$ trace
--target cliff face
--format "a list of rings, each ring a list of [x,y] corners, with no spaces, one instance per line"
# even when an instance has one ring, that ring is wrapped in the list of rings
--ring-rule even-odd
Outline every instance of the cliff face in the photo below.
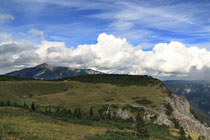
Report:
[[[210,139],[210,128],[206,126],[196,119],[195,118],[190,111],[190,105],[188,101],[183,97],[172,94],[170,97],[167,97],[166,96],[165,101],[169,103],[173,109],[173,111],[172,116],[179,121],[180,125],[183,126],[184,129],[189,132],[197,133],[201,135],[207,137],[205,138]]]
[[[164,85],[160,85],[160,87],[163,93],[167,93],[169,95],[163,99],[167,105],[169,103],[173,111],[172,111],[170,115],[167,114],[167,109],[165,105],[164,104],[158,107],[159,108],[154,108],[143,106],[144,110],[145,110],[144,117],[145,119],[150,120],[156,116],[157,119],[153,122],[161,125],[166,125],[170,127],[174,128],[175,126],[173,119],[176,119],[179,123],[185,130],[186,131],[191,133],[195,133],[199,135],[204,136],[209,140],[210,140],[210,127],[208,127],[203,124],[198,120],[197,120],[191,112],[190,109],[190,105],[186,98],[182,96],[178,96],[170,92]],[[117,115],[120,117],[125,119],[131,117],[131,115],[134,119],[134,116],[133,115],[126,111],[122,111],[120,108]],[[136,104],[130,104],[131,106],[136,107],[143,107]]]
[[[173,80],[171,81],[164,81],[164,83],[167,87],[168,89],[174,93],[179,96],[184,96],[190,103],[192,105],[197,108],[201,109],[204,113],[210,115],[210,101],[209,103],[210,95],[210,81],[187,81]],[[209,124],[210,126],[210,123]]]

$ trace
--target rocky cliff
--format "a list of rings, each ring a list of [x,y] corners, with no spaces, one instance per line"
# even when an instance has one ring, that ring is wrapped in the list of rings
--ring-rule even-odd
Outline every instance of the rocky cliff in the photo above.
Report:
[[[131,106],[136,107],[143,107],[145,111],[144,113],[144,117],[146,120],[155,120],[153,119],[151,118],[156,118],[154,123],[156,123],[160,125],[166,125],[173,128],[175,127],[175,122],[172,120],[175,120],[184,128],[186,132],[195,133],[201,136],[205,136],[208,140],[210,140],[210,128],[203,124],[198,120],[193,115],[190,110],[190,105],[186,98],[182,96],[178,96],[174,94],[167,90],[165,86],[161,84],[160,87],[163,90],[161,91],[167,93],[169,96],[162,98],[166,102],[160,106],[156,108],[148,107],[144,106],[140,106],[136,104],[131,104]],[[126,119],[132,116],[134,118],[130,112],[125,110],[119,109],[117,113],[117,115],[124,119]],[[168,109],[165,105],[167,104],[171,107],[171,111],[170,115],[167,113]]]
[[[173,109],[173,111],[172,116],[179,121],[180,125],[183,126],[184,129],[189,132],[197,133],[201,135],[206,137],[206,138],[210,139],[210,128],[206,126],[196,119],[195,118],[190,111],[190,105],[188,101],[183,97],[181,96],[177,96],[173,94],[169,97],[167,97],[166,96],[165,101],[169,103]]]

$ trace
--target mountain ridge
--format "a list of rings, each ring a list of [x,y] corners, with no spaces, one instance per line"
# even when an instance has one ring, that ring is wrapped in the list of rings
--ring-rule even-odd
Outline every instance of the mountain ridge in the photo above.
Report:
[[[53,80],[60,79],[65,77],[69,77],[82,75],[95,74],[104,74],[101,72],[90,69],[79,69],[71,67],[66,67],[58,66],[48,65],[47,63],[43,63],[43,64],[38,65],[34,67],[27,68],[20,70],[12,72],[5,74],[5,76],[11,76],[23,78],[30,78],[42,80]]]

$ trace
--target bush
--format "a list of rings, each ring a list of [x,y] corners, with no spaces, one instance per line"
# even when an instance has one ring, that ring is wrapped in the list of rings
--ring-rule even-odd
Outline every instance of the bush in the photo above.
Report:
[[[137,104],[145,105],[149,105],[153,103],[153,102],[149,100],[144,98],[145,99],[137,100],[136,101]]]
[[[173,109],[169,103],[167,103],[166,105],[165,103],[166,113],[169,117],[172,113],[173,111]]]
[[[172,121],[174,124],[176,129],[179,129],[180,127],[180,123],[179,125],[178,119],[177,121],[174,117],[172,120]]]

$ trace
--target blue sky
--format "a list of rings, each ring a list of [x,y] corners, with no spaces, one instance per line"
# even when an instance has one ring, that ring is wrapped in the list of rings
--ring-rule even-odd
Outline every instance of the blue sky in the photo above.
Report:
[[[194,79],[205,79],[210,72],[210,0],[204,0],[200,1],[196,0],[109,0],[13,0],[0,0],[0,74],[32,66],[43,63],[81,68],[90,68],[110,73],[146,74],[165,79]]]
[[[168,0],[131,0],[127,1],[119,0],[97,0],[99,1],[91,0],[79,0],[75,1],[71,0],[62,0],[58,1],[52,0],[0,0],[0,12],[4,14],[9,14],[15,17],[13,21],[9,21],[0,28],[1,32],[8,32],[15,36],[23,38],[30,38],[29,35],[24,35],[20,33],[27,33],[27,31],[33,28],[43,31],[46,39],[54,41],[64,41],[69,46],[76,46],[80,44],[87,44],[96,43],[96,39],[99,34],[104,32],[109,34],[113,34],[117,37],[125,37],[131,43],[135,45],[141,44],[146,48],[152,48],[154,44],[161,42],[179,41],[186,44],[195,44],[209,49],[208,45],[210,40],[210,4],[208,0],[199,1],[179,0],[174,1]]]

